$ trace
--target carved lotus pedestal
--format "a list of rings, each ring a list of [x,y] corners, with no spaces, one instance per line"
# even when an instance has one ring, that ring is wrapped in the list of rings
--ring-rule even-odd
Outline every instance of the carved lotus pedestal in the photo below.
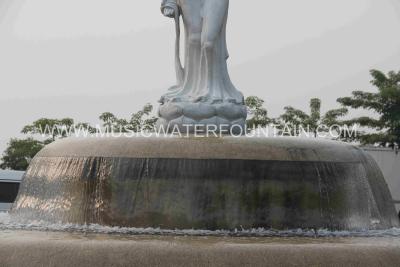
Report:
[[[160,106],[159,113],[160,118],[157,123],[157,128],[161,128],[161,127],[169,132],[173,131],[188,132],[192,133],[196,130],[202,131],[201,130],[221,132],[232,133],[244,133],[247,113],[246,106],[236,103],[226,102],[213,104],[203,103],[179,102],[168,102]]]

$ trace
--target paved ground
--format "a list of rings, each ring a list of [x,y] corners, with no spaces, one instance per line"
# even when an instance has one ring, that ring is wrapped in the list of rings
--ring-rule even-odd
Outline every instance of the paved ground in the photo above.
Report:
[[[182,237],[94,235],[42,232],[12,231],[2,230],[0,234],[0,266],[88,266],[92,267],[109,266],[400,266],[400,238],[255,238],[209,237]]]

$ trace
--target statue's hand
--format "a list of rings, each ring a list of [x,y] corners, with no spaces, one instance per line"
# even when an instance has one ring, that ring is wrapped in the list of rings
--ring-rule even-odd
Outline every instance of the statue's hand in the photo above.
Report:
[[[163,11],[164,16],[171,18],[174,18],[175,16],[175,10],[173,8],[169,7],[165,7]]]

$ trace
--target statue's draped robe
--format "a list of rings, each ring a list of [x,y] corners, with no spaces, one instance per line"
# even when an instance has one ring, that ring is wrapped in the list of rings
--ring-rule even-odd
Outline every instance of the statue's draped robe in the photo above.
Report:
[[[190,32],[184,17],[194,16],[196,14],[185,14],[187,8],[181,8],[185,5],[193,5],[198,1],[202,1],[203,7],[207,0],[163,0],[161,8],[162,10],[166,7],[170,7],[182,13],[183,20],[185,25],[185,53],[183,74],[182,81],[178,81],[177,85],[170,88],[169,92],[162,97],[161,102],[199,102],[213,104],[227,102],[239,104],[243,104],[243,97],[242,93],[238,91],[232,83],[228,73],[227,65],[226,61],[228,57],[226,41],[226,27],[228,12],[227,8],[220,31],[218,36],[214,43],[211,66],[207,63],[205,49],[200,41],[194,43],[189,41]],[[197,15],[201,12],[205,12],[202,7],[200,10],[194,8],[190,8],[191,12],[198,12]]]

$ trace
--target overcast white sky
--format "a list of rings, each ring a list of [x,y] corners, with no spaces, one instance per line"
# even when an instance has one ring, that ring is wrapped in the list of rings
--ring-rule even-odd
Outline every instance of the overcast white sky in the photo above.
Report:
[[[10,137],[17,136],[24,125],[40,117],[72,117],[80,121],[97,122],[98,115],[104,111],[110,111],[122,116],[127,116],[147,102],[155,103],[160,95],[174,83],[173,53],[174,37],[174,22],[161,16],[159,9],[161,0],[0,0],[0,121],[4,125],[0,132],[0,152]],[[400,69],[400,0],[232,0],[228,30],[229,65],[232,78],[237,87],[246,95],[257,95],[265,99],[271,115],[277,116],[287,104],[306,109],[310,97],[322,97],[324,109],[336,107],[335,99],[357,89],[370,89],[368,69],[379,68],[385,70]]]

